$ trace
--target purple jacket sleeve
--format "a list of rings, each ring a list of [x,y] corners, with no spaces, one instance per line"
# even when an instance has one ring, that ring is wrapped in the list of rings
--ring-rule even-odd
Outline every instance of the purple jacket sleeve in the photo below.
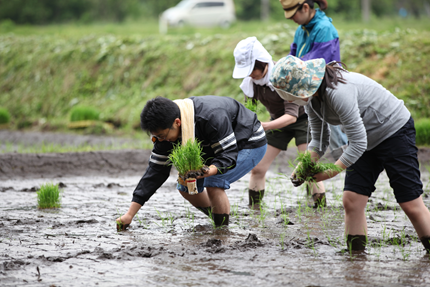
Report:
[[[324,58],[327,64],[328,63],[332,61],[340,61],[340,56],[339,37],[334,39],[327,42],[317,42],[313,43],[313,45],[310,51],[302,57],[300,58],[305,61],[307,60],[319,58]]]

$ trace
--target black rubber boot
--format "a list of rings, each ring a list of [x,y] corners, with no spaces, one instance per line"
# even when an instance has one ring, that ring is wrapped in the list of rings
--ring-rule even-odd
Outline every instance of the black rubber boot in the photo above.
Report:
[[[210,207],[195,207],[204,213],[205,215],[209,216],[212,210],[213,209],[209,206]]]
[[[426,252],[430,254],[430,237],[424,237],[420,238],[420,239],[426,250]]]
[[[212,214],[214,222],[216,227],[227,226],[229,225],[229,215],[227,214],[216,214],[214,213]]]
[[[367,242],[366,237],[365,235],[349,235],[348,233],[347,238],[347,250],[356,251],[364,251]]]
[[[262,200],[264,196],[264,189],[259,191],[257,190],[250,189],[248,190],[249,196],[249,206],[255,205],[259,205]]]
[[[316,193],[312,195],[313,204],[313,208],[323,207],[327,207],[327,205],[325,193]]]

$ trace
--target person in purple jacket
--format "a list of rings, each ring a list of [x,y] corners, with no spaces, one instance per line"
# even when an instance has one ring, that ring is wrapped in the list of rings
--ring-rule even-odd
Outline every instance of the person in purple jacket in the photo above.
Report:
[[[339,37],[337,31],[332,23],[332,19],[328,17],[322,10],[326,9],[328,5],[326,0],[279,0],[284,10],[285,18],[292,20],[299,25],[296,31],[293,42],[290,48],[290,55],[297,57],[304,61],[319,58],[324,58],[325,62],[329,63],[333,61],[340,62],[340,52]],[[340,126],[330,125],[331,136],[330,139],[330,147],[333,158],[337,160],[342,153],[342,147],[347,144],[347,137],[341,130]],[[314,8],[316,2],[320,8]]]

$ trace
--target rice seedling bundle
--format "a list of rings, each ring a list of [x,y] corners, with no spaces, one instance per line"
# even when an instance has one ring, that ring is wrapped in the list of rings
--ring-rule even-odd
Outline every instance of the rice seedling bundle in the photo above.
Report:
[[[37,192],[38,208],[40,209],[53,208],[57,208],[61,207],[61,192],[62,192],[59,188],[58,184],[46,183],[48,184],[42,184],[40,188]]]
[[[190,194],[197,194],[196,183],[196,177],[199,176],[204,175],[203,171],[207,168],[204,164],[202,156],[202,149],[200,143],[197,141],[189,140],[184,144],[179,144],[175,145],[169,157],[169,159],[178,171],[179,177],[183,182],[187,182],[187,186]]]
[[[297,167],[295,171],[295,176],[294,180],[302,182],[315,182],[315,179],[313,177],[315,174],[329,170],[333,171],[338,172],[342,171],[342,168],[332,163],[312,162],[311,155],[309,151],[304,153],[299,153],[295,161],[297,163]]]

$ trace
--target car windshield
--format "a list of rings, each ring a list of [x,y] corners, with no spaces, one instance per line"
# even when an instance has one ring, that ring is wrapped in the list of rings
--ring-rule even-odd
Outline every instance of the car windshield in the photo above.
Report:
[[[178,8],[187,8],[194,4],[194,1],[186,0],[184,0],[182,1],[175,6]]]

